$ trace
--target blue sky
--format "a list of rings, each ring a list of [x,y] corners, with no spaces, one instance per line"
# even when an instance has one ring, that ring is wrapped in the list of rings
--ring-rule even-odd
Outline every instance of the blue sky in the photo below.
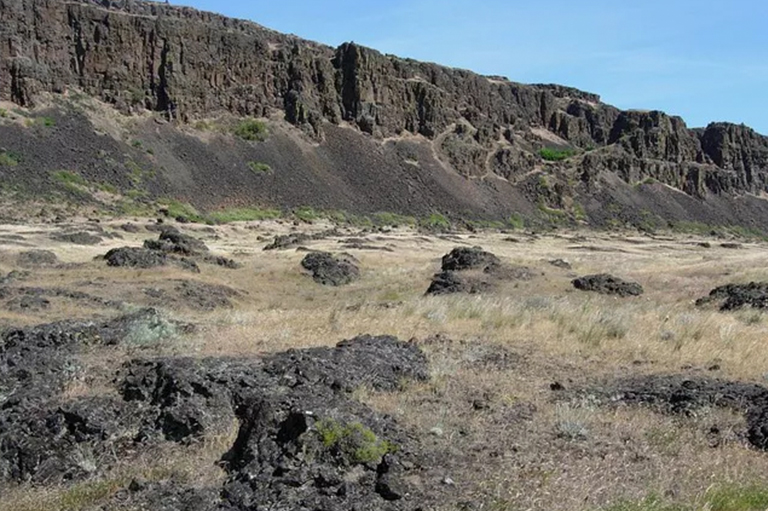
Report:
[[[704,126],[711,121],[742,122],[768,135],[768,0],[646,0],[631,2],[620,0],[550,0],[545,2],[508,0],[380,0],[372,1],[356,0],[272,0],[266,1],[240,0],[179,0],[179,3],[253,21],[270,28],[334,46],[351,40],[387,53],[469,69],[480,73],[502,75],[519,82],[564,84],[600,94],[605,102],[624,108],[658,109],[683,117],[690,127]]]

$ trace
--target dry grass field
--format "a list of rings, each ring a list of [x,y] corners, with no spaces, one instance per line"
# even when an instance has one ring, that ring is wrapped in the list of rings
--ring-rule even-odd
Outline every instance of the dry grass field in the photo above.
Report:
[[[693,304],[713,288],[731,282],[768,281],[768,244],[741,240],[739,248],[721,248],[719,240],[677,235],[642,236],[635,233],[575,232],[536,235],[495,233],[432,235],[405,229],[362,233],[357,230],[302,244],[312,249],[351,253],[360,263],[361,279],[345,287],[323,287],[304,274],[299,264],[305,253],[297,249],[263,251],[275,235],[296,231],[322,231],[330,226],[266,222],[210,227],[184,224],[179,229],[203,240],[214,254],[230,257],[243,265],[238,270],[203,264],[199,274],[171,266],[154,269],[110,268],[98,257],[114,246],[137,246],[156,235],[145,230],[129,234],[118,227],[128,219],[111,222],[0,226],[0,275],[19,269],[17,254],[33,248],[54,251],[60,263],[52,266],[29,268],[16,286],[75,290],[100,300],[51,295],[42,310],[0,308],[0,327],[23,326],[74,318],[109,317],[138,305],[158,307],[167,317],[196,325],[194,333],[180,333],[156,343],[143,341],[111,350],[108,358],[97,348],[82,358],[92,377],[69,384],[62,399],[113,394],[110,369],[135,356],[256,357],[296,348],[332,345],[361,334],[386,334],[415,342],[429,357],[431,379],[389,394],[361,387],[353,397],[377,411],[391,415],[440,461],[437,484],[444,490],[443,510],[639,510],[762,510],[768,508],[768,456],[745,440],[745,417],[736,411],[706,406],[688,415],[660,414],[650,408],[607,403],[590,397],[590,391],[631,375],[683,375],[762,384],[768,376],[768,321],[761,310],[722,311]],[[151,481],[172,478],[198,485],[212,485],[225,476],[215,463],[235,438],[237,424],[231,430],[189,446],[173,446],[128,458],[91,480],[59,485],[28,484],[0,486],[0,510],[108,509],[109,497],[137,478]],[[527,266],[536,274],[531,281],[508,281],[488,294],[424,296],[443,254],[461,246],[479,246],[511,264]],[[640,297],[619,298],[574,290],[573,277],[605,272],[642,284],[646,292]],[[216,287],[185,294],[178,291],[184,280],[234,289],[229,306],[200,306]],[[52,240],[51,234],[65,230],[95,230],[104,240],[97,245],[83,246]],[[344,248],[346,238],[364,238],[366,249]],[[549,264],[555,258],[570,262],[572,270]]]

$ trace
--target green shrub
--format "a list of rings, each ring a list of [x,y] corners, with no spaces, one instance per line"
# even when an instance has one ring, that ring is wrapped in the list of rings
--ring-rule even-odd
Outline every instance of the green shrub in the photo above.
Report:
[[[539,154],[544,160],[549,161],[561,161],[569,158],[575,155],[576,151],[572,149],[543,148],[539,152]]]
[[[581,204],[575,202],[572,208],[574,217],[577,220],[587,220],[587,217],[586,212],[584,208]]]
[[[0,108],[0,118],[7,118],[8,116],[8,111],[5,109],[4,108]]]
[[[299,220],[305,222],[310,223],[317,219],[321,216],[317,211],[310,207],[301,207],[293,211],[293,215]]]
[[[450,229],[451,223],[445,216],[439,213],[433,213],[427,217],[420,220],[419,226],[426,229],[436,231],[442,231]]]
[[[175,218],[183,218],[192,222],[200,223],[204,223],[205,219],[193,206],[188,203],[184,203],[174,199],[169,199],[160,199],[158,203],[166,208],[170,217]]]
[[[413,226],[418,223],[415,217],[386,212],[377,212],[370,216],[370,219],[374,226],[388,226],[392,227],[401,226]]]
[[[4,166],[13,167],[17,166],[19,164],[20,160],[19,156],[12,152],[2,151],[0,154],[0,166]]]
[[[268,164],[260,162],[250,161],[247,165],[254,173],[259,174],[263,174],[271,172],[271,168]]]
[[[86,187],[88,183],[83,177],[76,173],[65,170],[60,170],[52,173],[53,178],[57,183],[66,187]]]
[[[233,130],[234,135],[246,141],[256,141],[261,142],[267,139],[268,135],[268,130],[264,122],[254,119],[248,119],[240,122]]]
[[[397,447],[388,441],[378,438],[374,432],[360,423],[356,422],[343,425],[333,419],[325,419],[316,424],[316,429],[324,448],[332,451],[353,463],[376,463],[385,455],[397,451]]]
[[[545,203],[539,203],[538,207],[540,211],[544,214],[549,223],[554,226],[563,224],[568,221],[568,213],[562,210],[548,207]]]
[[[525,222],[523,216],[518,213],[513,213],[507,220],[507,224],[513,228],[517,230],[523,230],[525,227]]]
[[[152,314],[142,314],[138,316],[127,325],[127,332],[124,341],[127,345],[137,347],[152,347],[165,340],[172,339],[178,336],[178,328],[176,324],[164,318],[158,313]]]

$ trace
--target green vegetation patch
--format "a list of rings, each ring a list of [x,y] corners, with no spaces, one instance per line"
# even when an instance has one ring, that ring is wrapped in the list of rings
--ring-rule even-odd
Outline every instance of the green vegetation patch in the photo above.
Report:
[[[53,179],[59,184],[66,187],[75,186],[83,187],[87,187],[88,183],[83,177],[76,173],[70,171],[64,170],[60,170],[52,173]]]
[[[397,447],[388,441],[378,438],[376,434],[364,425],[358,422],[343,424],[331,419],[326,419],[316,423],[316,429],[324,448],[354,463],[374,463],[380,461],[383,456],[397,451]]]
[[[710,488],[693,503],[685,504],[666,502],[655,494],[638,501],[624,501],[602,509],[602,511],[731,511],[763,511],[768,508],[768,487],[761,485],[719,485]]]
[[[77,511],[91,508],[98,504],[103,503],[127,485],[128,481],[121,479],[110,479],[102,481],[96,481],[80,483],[71,487],[61,495],[58,509],[65,511]]]
[[[21,159],[16,153],[6,151],[2,151],[0,154],[0,166],[15,167],[20,163]]]
[[[173,218],[182,218],[192,222],[205,223],[206,219],[191,204],[172,199],[166,199],[158,199],[158,203],[166,208],[168,215]]]
[[[262,121],[254,119],[247,119],[242,121],[234,127],[233,132],[234,135],[244,140],[249,141],[264,142],[268,137],[269,133],[266,124]]]
[[[432,213],[427,217],[420,220],[419,226],[425,229],[432,231],[443,231],[451,229],[451,223],[446,216],[439,213]]]
[[[523,217],[518,213],[513,213],[507,220],[507,224],[511,227],[517,230],[523,230],[525,227],[525,221]]]
[[[576,150],[570,149],[542,148],[539,152],[539,154],[544,160],[549,161],[561,161],[570,158],[576,154]]]
[[[322,216],[321,213],[310,207],[302,207],[300,208],[294,209],[292,213],[294,217],[301,221],[305,222],[310,223],[318,219]]]
[[[251,171],[257,174],[265,174],[271,172],[271,168],[267,163],[251,161],[247,164]]]
[[[720,225],[711,225],[699,222],[685,221],[675,221],[668,224],[673,232],[707,236],[711,235],[724,236],[733,236],[748,239],[753,239],[764,240],[768,239],[768,234],[759,228],[747,227],[736,225],[730,225],[726,226]]]

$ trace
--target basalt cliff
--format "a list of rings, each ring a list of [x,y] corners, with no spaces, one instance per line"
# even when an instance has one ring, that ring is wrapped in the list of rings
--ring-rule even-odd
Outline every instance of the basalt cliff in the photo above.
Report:
[[[743,125],[716,123],[691,130],[681,118],[656,111],[623,111],[601,102],[599,96],[560,85],[530,85],[383,54],[350,42],[334,48],[272,31],[253,23],[172,5],[126,0],[0,0],[0,100],[5,105],[0,122],[0,151],[6,156],[0,170],[4,184],[43,195],[56,187],[55,173],[64,170],[134,197],[170,197],[207,210],[233,206],[310,207],[367,214],[382,211],[415,215],[441,214],[457,218],[504,219],[516,214],[538,220],[660,226],[670,222],[691,222],[759,228],[768,221],[768,203],[761,196],[768,188],[768,138]],[[233,135],[239,119],[261,119],[265,135],[249,141]]]

